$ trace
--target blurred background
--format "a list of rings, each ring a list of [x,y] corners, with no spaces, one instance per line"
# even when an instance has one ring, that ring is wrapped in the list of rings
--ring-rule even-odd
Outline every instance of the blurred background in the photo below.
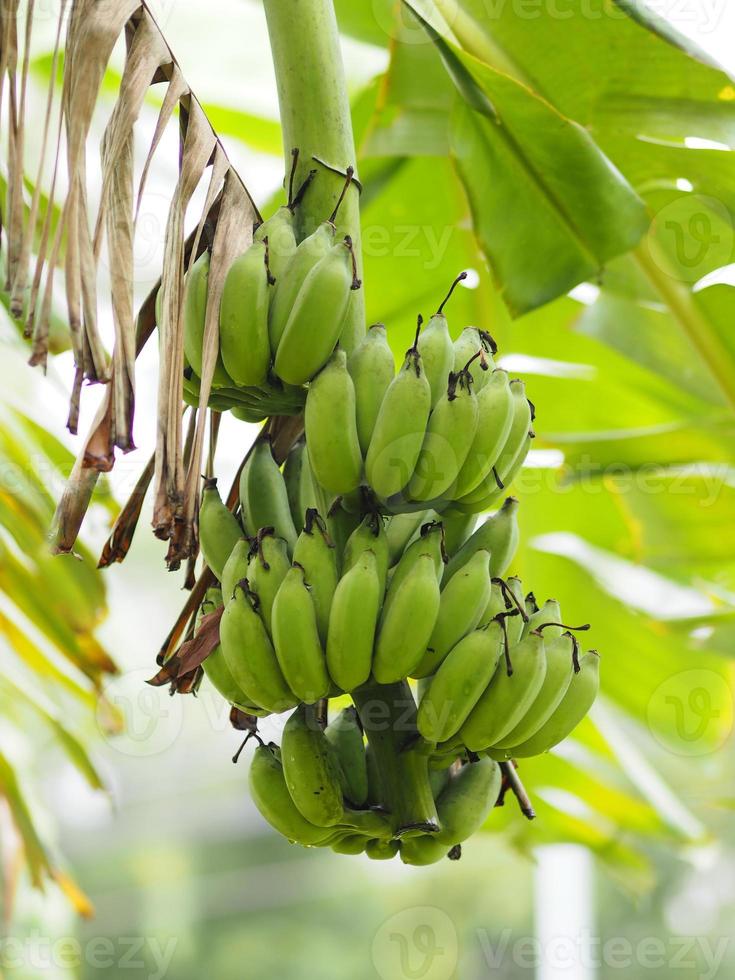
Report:
[[[26,367],[27,345],[2,310],[4,412],[0,629],[1,764],[10,763],[60,883],[33,889],[7,805],[0,806],[4,926],[0,974],[21,978],[118,976],[314,978],[500,978],[734,977],[735,865],[732,654],[735,635],[735,480],[732,415],[693,341],[679,330],[661,300],[631,286],[623,262],[611,263],[609,280],[589,283],[512,321],[479,252],[465,192],[441,140],[444,89],[436,83],[439,61],[407,67],[402,59],[417,37],[415,24],[379,1],[357,8],[337,3],[362,175],[368,317],[385,321],[396,354],[404,351],[418,311],[430,313],[460,268],[473,272],[450,313],[453,336],[470,322],[491,331],[500,344],[500,364],[523,376],[538,410],[536,447],[518,484],[523,542],[514,566],[541,599],[556,596],[571,619],[594,623],[590,641],[603,655],[603,697],[576,737],[546,759],[528,760],[520,771],[537,804],[538,819],[529,825],[510,798],[466,848],[462,862],[417,869],[292,847],[268,829],[247,796],[247,751],[236,767],[230,760],[240,742],[215,691],[204,686],[196,698],[175,698],[143,684],[182,601],[181,578],[164,571],[164,545],[147,532],[148,509],[126,562],[103,573],[104,591],[90,573],[118,504],[127,498],[155,442],[156,353],[150,344],[137,364],[136,453],[121,458],[103,484],[83,529],[82,567],[71,572],[90,608],[66,596],[66,615],[95,626],[97,641],[71,703],[50,693],[64,640],[33,624],[43,567],[35,583],[12,564],[24,512],[14,504],[23,475],[22,500],[38,499],[30,540],[35,543],[79,444],[64,431],[72,354],[60,351],[44,376]],[[679,50],[661,68],[661,91],[636,90],[632,75],[646,70],[644,42],[627,54],[613,47],[610,65],[590,62],[569,83],[597,89],[595,104],[581,117],[657,216],[658,230],[681,227],[704,249],[686,285],[730,290],[733,283],[733,117],[726,76]],[[260,3],[226,0],[205,9],[191,0],[157,0],[150,7],[254,198],[265,214],[280,195],[283,169],[275,83]],[[165,217],[177,160],[176,133],[168,132],[157,156],[138,224],[136,290],[141,301],[160,274]],[[728,70],[735,71],[735,11],[723,0],[648,4]],[[224,417],[216,469],[227,487],[255,429]],[[40,108],[50,75],[55,22],[38,21],[30,78]],[[508,5],[496,16],[527,23],[531,51],[545,17],[580,4]],[[616,149],[603,122],[620,131],[621,118],[656,158]],[[691,197],[713,199],[722,223],[703,241]],[[6,622],[17,621],[49,662],[39,678],[38,663]],[[103,86],[98,134],[113,103],[116,77],[111,69]],[[152,133],[159,103],[151,95],[140,118],[141,130]],[[696,114],[706,81],[720,97],[707,116]],[[87,391],[79,431],[92,421],[97,393]],[[691,100],[685,131],[670,121]],[[686,80],[701,69],[702,90],[688,91]],[[104,674],[105,655],[121,668],[111,680]],[[0,766],[0,787],[8,797],[11,776]],[[88,696],[95,682],[105,691],[100,705]],[[533,223],[528,224],[528,259],[533,262]],[[492,174],[475,175],[480,193]]]

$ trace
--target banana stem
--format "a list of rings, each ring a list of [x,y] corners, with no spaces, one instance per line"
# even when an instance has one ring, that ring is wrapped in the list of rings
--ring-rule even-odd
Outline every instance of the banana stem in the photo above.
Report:
[[[353,692],[352,696],[379,771],[385,806],[389,810],[395,836],[400,837],[420,833],[432,833],[440,827],[428,777],[428,764],[426,756],[414,749],[407,749],[406,745],[416,738],[416,707],[409,685],[403,681],[385,686],[369,682]]]
[[[298,236],[302,239],[329,217],[344,187],[348,167],[355,167],[356,159],[349,102],[339,42],[339,34],[332,0],[265,0],[264,4],[277,83],[285,156],[289,158],[294,147],[300,149],[294,178],[297,186],[316,165],[317,175],[295,214]],[[362,264],[360,242],[359,187],[354,181],[348,189],[335,222],[339,238],[350,235],[360,274]],[[364,290],[353,291],[341,344],[348,352],[362,339],[365,329]]]

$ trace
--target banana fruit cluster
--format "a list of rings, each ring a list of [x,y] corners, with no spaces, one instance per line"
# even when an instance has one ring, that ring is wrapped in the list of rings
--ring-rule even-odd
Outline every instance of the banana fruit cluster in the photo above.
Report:
[[[284,725],[281,745],[259,743],[248,771],[252,801],[269,824],[290,841],[309,847],[329,847],[338,854],[363,854],[376,861],[398,857],[408,865],[430,865],[447,856],[455,859],[460,856],[460,845],[482,826],[499,797],[502,779],[499,765],[488,757],[429,773],[425,757],[415,756],[422,769],[422,787],[428,796],[432,819],[420,826],[399,826],[386,802],[384,788],[392,775],[377,765],[370,741],[366,746],[361,720],[355,707],[344,708],[324,729],[312,708],[301,704]]]
[[[446,317],[440,308],[423,330],[420,319],[416,338],[397,374],[383,324],[372,325],[362,342],[349,357],[339,347],[310,384],[306,398],[305,427],[314,477],[329,494],[347,496],[367,486],[381,509],[389,513],[411,512],[429,507],[442,512],[470,515],[491,509],[521,469],[533,438],[534,407],[526,396],[524,384],[493,364],[494,343],[489,335],[470,326],[452,344]]]
[[[296,415],[304,408],[305,384],[325,365],[340,338],[353,291],[360,288],[350,236],[337,240],[335,216],[352,179],[351,169],[332,215],[301,241],[297,241],[294,213],[309,182],[284,206],[255,229],[251,246],[234,260],[226,276],[219,311],[219,351],[208,404],[213,410],[228,411],[245,422],[259,422],[271,415]],[[185,402],[199,405],[209,283],[210,253],[204,250],[186,275],[183,313],[185,366],[183,388]]]

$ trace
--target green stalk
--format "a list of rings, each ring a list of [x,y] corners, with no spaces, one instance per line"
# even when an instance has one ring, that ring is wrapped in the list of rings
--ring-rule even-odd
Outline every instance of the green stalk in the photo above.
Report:
[[[381,685],[369,682],[353,692],[352,696],[378,768],[384,798],[383,802],[390,813],[394,834],[398,837],[434,832],[440,826],[428,777],[428,758],[416,749],[406,749],[417,736],[415,703],[409,685],[403,681],[388,685]]]
[[[357,166],[348,96],[339,43],[339,34],[332,0],[264,0],[264,4],[277,82],[285,158],[289,160],[293,148],[298,148],[300,153],[295,182],[297,187],[311,169],[316,168],[317,174],[296,214],[298,237],[303,238],[331,214],[344,183],[343,175],[349,166]],[[348,234],[352,237],[360,278],[362,274],[358,186],[352,184],[340,209],[336,223],[338,237]],[[360,341],[365,331],[364,292],[362,288],[353,292],[347,321],[340,343],[349,352]]]

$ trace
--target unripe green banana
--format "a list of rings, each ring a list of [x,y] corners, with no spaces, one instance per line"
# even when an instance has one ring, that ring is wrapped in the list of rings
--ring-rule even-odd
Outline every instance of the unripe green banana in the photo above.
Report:
[[[436,863],[447,856],[449,850],[446,844],[436,840],[437,835],[424,835],[407,839],[400,842],[400,856],[402,863],[413,866],[427,866]]]
[[[494,674],[503,649],[503,634],[499,623],[491,623],[488,627],[469,633],[455,645],[439,667],[419,705],[417,720],[418,729],[426,740],[436,742],[442,742],[454,736],[460,729],[489,683]]]
[[[199,534],[201,550],[206,563],[220,581],[225,564],[236,543],[244,537],[241,526],[236,518],[221,500],[217,487],[216,478],[205,481],[199,513]]]
[[[445,570],[444,581],[448,582],[478,549],[490,551],[490,573],[492,577],[502,576],[510,563],[516,551],[519,539],[517,516],[518,501],[514,498],[507,498],[501,508],[494,514],[487,518],[450,560]]]
[[[328,512],[327,522],[329,533],[335,545],[338,567],[341,568],[342,557],[349,537],[360,524],[360,515],[348,512],[342,504],[342,499],[338,497],[333,503]]]
[[[399,852],[399,842],[395,840],[369,840],[364,851],[368,857],[373,860],[390,860]]]
[[[382,616],[386,616],[389,608],[395,598],[402,583],[415,565],[418,558],[425,554],[430,556],[434,566],[437,582],[441,583],[444,570],[443,529],[441,524],[432,522],[422,526],[419,536],[406,549],[398,563],[392,571],[386,595],[384,600]]]
[[[304,817],[293,802],[287,786],[281,762],[271,747],[261,744],[255,751],[249,772],[249,782],[250,794],[259,812],[270,825],[289,840],[307,846],[320,846],[328,842],[332,834],[331,829],[316,826]]]
[[[356,422],[355,389],[347,368],[346,355],[343,350],[337,350],[323,369],[312,382],[307,395],[305,413],[305,429],[312,473],[321,486],[334,495],[350,493],[359,485],[362,472],[362,460]]]
[[[499,764],[488,758],[484,758],[463,766],[457,774],[451,777],[448,784],[437,799],[437,811],[440,819],[441,829],[435,838],[437,842],[452,846],[465,841],[480,829],[497,802],[501,787],[502,776]]]
[[[317,503],[305,439],[300,439],[289,453],[283,466],[283,476],[286,487],[292,517],[297,533],[303,529],[306,511],[311,508],[316,509]]]
[[[409,482],[413,474],[422,446],[431,407],[431,389],[423,368],[420,353],[415,345],[407,351],[403,366],[389,386],[380,408],[366,457],[365,467],[368,483],[378,496],[387,499],[400,492]]]
[[[290,688],[301,701],[311,703],[329,694],[330,682],[324,653],[319,636],[314,602],[305,581],[303,569],[299,566],[293,566],[282,582],[275,599],[272,612],[272,634],[279,663]]]
[[[382,602],[386,586],[389,559],[388,542],[382,519],[379,515],[368,514],[351,534],[345,545],[342,561],[342,575],[346,574],[351,568],[355,566],[365,551],[370,550],[373,554],[375,559],[379,585],[380,603]]]
[[[232,415],[240,421],[250,424],[259,424],[267,417],[267,413],[259,409],[254,409],[241,405],[232,405],[228,408]],[[208,404],[212,408],[219,411],[216,405],[211,402],[211,397]]]
[[[183,305],[183,342],[185,358],[198,377],[202,378],[204,332],[206,323],[206,312],[210,263],[210,253],[206,250],[195,262],[185,278],[185,287]],[[231,386],[232,382],[227,373],[220,357],[218,356],[211,385],[216,388]]]
[[[360,834],[346,834],[330,845],[331,849],[336,853],[346,855],[355,855],[364,853],[368,842],[367,838]]]
[[[479,393],[486,383],[494,368],[494,363],[491,356],[494,351],[494,345],[489,334],[474,327],[466,327],[454,344],[454,359],[453,370],[458,373],[475,355],[480,354],[478,358],[472,361],[470,368],[475,392]]]
[[[284,726],[281,744],[281,758],[287,787],[293,801],[303,816],[312,823],[324,827],[334,826],[342,822],[344,807],[338,762],[334,750],[317,720],[315,712],[309,706],[301,704],[290,716]]]
[[[446,317],[441,311],[431,317],[419,336],[417,347],[422,358],[424,370],[431,388],[432,398],[432,408],[434,408],[446,391],[450,375],[454,365],[454,351],[449,331]]]
[[[227,701],[245,710],[250,700],[249,695],[238,686],[227,665],[220,645],[218,644],[202,663],[204,673],[215,688]],[[222,605],[222,593],[220,589],[211,588],[206,591],[204,600],[197,614],[195,632],[198,632],[201,621],[205,615],[214,611]]]
[[[504,738],[497,742],[494,748],[499,749],[509,748],[526,742],[545,725],[561,702],[572,680],[576,642],[571,634],[566,632],[550,642],[548,635],[545,644],[547,667],[543,685],[539,693],[524,717]]]
[[[381,616],[373,663],[373,674],[379,684],[388,684],[411,675],[425,650],[439,611],[440,595],[435,566],[433,558],[427,554],[421,554],[396,589],[394,597]]]
[[[364,806],[368,799],[368,777],[365,745],[356,709],[352,705],[342,710],[325,729],[325,735],[332,745],[339,761],[343,779],[342,783],[345,798],[356,807]]]
[[[494,745],[516,726],[526,714],[542,687],[546,671],[546,660],[543,637],[537,633],[532,633],[513,648],[511,657],[512,673],[508,673],[508,665],[501,664],[462,727],[461,736],[466,747],[475,753]]]
[[[478,409],[478,423],[476,433],[466,459],[457,478],[454,494],[455,498],[462,498],[478,487],[491,471],[498,460],[509,435],[513,417],[513,401],[509,378],[505,371],[499,369],[494,371],[477,397]]]
[[[565,695],[551,716],[539,730],[525,742],[505,751],[514,757],[523,758],[534,756],[547,751],[565,739],[585,717],[594,703],[599,689],[599,654],[595,651],[590,651],[579,660],[580,670],[574,674]]]
[[[374,324],[368,330],[363,340],[349,357],[347,365],[354,384],[356,397],[356,422],[361,451],[363,455],[367,453],[374,428],[384,396],[395,375],[395,365],[392,351],[388,344],[384,324]]]
[[[442,522],[444,529],[444,545],[446,554],[451,558],[467,540],[474,530],[477,520],[476,515],[443,515],[437,515],[436,519]]]
[[[313,378],[329,359],[339,339],[352,290],[360,288],[361,282],[357,279],[351,241],[348,236],[344,241],[332,246],[323,258],[319,260],[306,277],[291,310],[278,347],[275,362],[275,373],[289,384],[303,384]]]
[[[550,639],[562,636],[564,628],[561,624],[562,615],[559,603],[555,600],[549,599],[544,602],[543,606],[530,616],[529,621],[524,625],[523,636],[544,626],[543,633],[545,639],[548,643]]]
[[[277,535],[285,540],[291,553],[295,545],[297,536],[290,510],[287,491],[282,474],[273,456],[270,439],[260,439],[255,444],[242,470],[239,483],[239,492],[246,530],[251,537],[255,537],[260,529],[266,527],[273,527]]]
[[[222,594],[226,605],[230,602],[234,594],[235,586],[243,579],[248,577],[251,553],[251,543],[244,538],[236,542],[226,562],[222,572],[221,581]]]
[[[448,783],[450,776],[448,769],[429,769],[429,780],[434,798],[438,798],[441,793]]]
[[[258,611],[266,626],[268,632],[272,637],[272,611],[276,595],[291,566],[286,543],[282,538],[275,537],[270,529],[266,529],[258,535],[256,550],[252,553],[248,568],[247,576],[251,590],[258,596]]]
[[[222,360],[229,375],[238,386],[260,386],[266,381],[271,361],[271,354],[268,330],[268,313],[271,287],[270,282],[268,240],[255,242],[233,262],[225,278],[220,307],[220,348]]]
[[[307,276],[314,267],[326,254],[335,242],[335,226],[328,222],[322,222],[316,230],[299,244],[284,270],[276,279],[269,314],[269,329],[271,349],[276,352],[282,338],[289,316]]]
[[[437,499],[448,493],[453,494],[459,472],[465,461],[476,434],[478,422],[478,409],[477,398],[472,388],[471,376],[468,370],[464,369],[457,374],[451,374],[447,391],[443,394],[429,418],[424,441],[406,492],[409,500],[426,501]]]
[[[261,244],[267,240],[269,244],[271,272],[274,278],[278,279],[285,271],[297,248],[295,231],[294,214],[291,205],[282,205],[274,214],[259,225],[253,233],[253,244]]]
[[[303,568],[306,582],[310,590],[315,609],[318,630],[322,644],[326,643],[330,619],[330,611],[338,580],[338,576],[334,544],[327,534],[326,525],[316,509],[306,511],[306,521],[303,529],[297,540],[292,560]]]
[[[274,649],[264,623],[256,610],[257,598],[249,589],[247,579],[236,586],[233,598],[224,610],[220,623],[220,640],[226,663],[236,682],[248,695],[251,700],[271,711],[279,713],[294,706],[297,702],[288,686],[279,666]]]
[[[326,650],[328,671],[333,681],[344,691],[350,691],[367,681],[371,671],[373,647],[382,594],[374,551],[366,550],[360,555],[355,564],[344,573],[337,586],[330,616]]]
[[[467,634],[472,632],[480,622],[491,595],[491,582],[489,572],[490,554],[483,549],[474,553],[463,567],[447,582],[442,590],[438,616],[424,653],[412,675],[418,677],[427,676],[434,673],[452,648]]]
[[[408,545],[419,532],[421,526],[429,520],[427,514],[434,512],[424,511],[396,514],[389,518],[386,525],[386,534],[389,552],[389,566],[393,566],[399,561]]]

